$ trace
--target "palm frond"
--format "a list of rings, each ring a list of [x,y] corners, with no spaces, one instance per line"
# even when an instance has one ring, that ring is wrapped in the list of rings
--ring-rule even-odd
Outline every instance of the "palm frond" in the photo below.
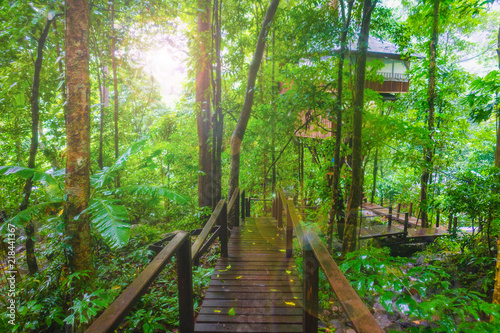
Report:
[[[123,223],[128,221],[128,214],[124,206],[116,204],[118,200],[104,199],[99,198],[95,199],[91,199],[89,207],[84,211],[91,215],[91,221],[96,229],[111,248],[118,248],[127,244],[130,234],[130,225],[127,223]]]
[[[187,196],[181,195],[169,189],[165,186],[140,185],[131,185],[123,187],[117,189],[118,194],[120,191],[130,193],[128,194],[144,195],[148,195],[153,197],[157,196],[169,199],[176,202],[180,204],[185,204],[192,199]]]

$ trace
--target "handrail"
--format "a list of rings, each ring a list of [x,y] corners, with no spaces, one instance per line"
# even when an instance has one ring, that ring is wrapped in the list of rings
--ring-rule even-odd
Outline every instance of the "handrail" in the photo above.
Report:
[[[371,313],[366,307],[356,292],[352,287],[341,271],[316,233],[310,231],[304,232],[297,214],[293,200],[287,200],[282,189],[279,189],[275,203],[274,214],[280,216],[279,207],[281,203],[286,212],[287,220],[286,250],[287,256],[291,256],[293,231],[297,235],[297,239],[301,248],[303,253],[304,307],[304,321],[303,332],[313,333],[318,331],[318,288],[319,280],[318,267],[322,268],[326,278],[343,308],[357,332],[383,332]]]
[[[113,332],[119,325],[142,295],[146,293],[150,285],[164,268],[175,253],[177,256],[178,289],[179,301],[179,330],[183,333],[193,332],[194,328],[193,303],[192,274],[192,264],[197,261],[205,253],[216,238],[220,238],[222,257],[228,257],[227,241],[228,237],[227,218],[229,209],[225,200],[221,198],[203,229],[198,229],[190,233],[177,230],[171,233],[163,240],[154,244],[150,249],[159,252],[151,262],[140,274],[94,322],[85,332],[92,333]],[[199,235],[191,247],[190,236]],[[238,188],[232,198],[233,205],[237,196]],[[160,247],[163,243],[169,241],[165,247]],[[212,236],[206,241],[211,232]],[[213,226],[217,223],[217,227]]]
[[[86,331],[86,333],[94,333],[113,332],[130,311],[135,303],[148,289],[150,285],[163,269],[175,253],[177,256],[177,266],[179,305],[180,332],[193,332],[194,328],[193,303],[192,275],[190,238],[188,233],[184,231],[180,231],[175,236],[140,274],[101,315],[94,322]]]
[[[224,208],[225,204],[225,200],[221,199],[218,203],[211,216],[205,225],[202,231],[193,244],[191,250],[192,260],[195,261],[204,253],[201,251],[203,248],[207,249],[210,244],[204,247],[205,241],[215,223],[219,220],[219,217]],[[227,224],[225,231],[223,227],[222,232],[227,232]],[[215,240],[216,235],[212,238]]]

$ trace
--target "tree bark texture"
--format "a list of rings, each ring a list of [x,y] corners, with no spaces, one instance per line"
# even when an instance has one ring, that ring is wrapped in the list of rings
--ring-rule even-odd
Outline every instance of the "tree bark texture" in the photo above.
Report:
[[[199,166],[198,183],[198,203],[200,208],[212,205],[212,173],[210,145],[211,116],[210,95],[210,78],[211,68],[210,64],[211,60],[209,55],[210,45],[210,24],[211,11],[210,0],[198,0],[198,6],[201,10],[198,12],[197,23],[197,31],[198,35],[196,41],[199,52],[199,56],[196,74],[196,102],[198,110],[197,113],[197,126],[199,150],[198,162]]]
[[[496,167],[500,167],[500,112],[499,110],[500,106],[497,101],[497,128],[496,139],[495,160],[495,165]],[[500,68],[500,28],[499,26],[497,41],[497,46],[498,64],[499,70]],[[500,296],[499,294],[499,298],[500,300]],[[500,294],[500,289],[499,292]]]
[[[428,95],[427,99],[428,105],[428,121],[429,140],[427,144],[425,144],[423,149],[424,155],[424,164],[421,179],[421,191],[420,195],[421,215],[421,219],[422,227],[428,227],[428,204],[427,200],[428,196],[428,186],[430,174],[432,170],[433,144],[434,134],[435,95],[436,75],[436,51],[438,43],[438,30],[439,10],[440,0],[434,0],[433,13],[433,20],[432,35],[430,45],[429,75],[428,90]]]
[[[213,174],[212,185],[213,190],[212,199],[212,207],[215,208],[222,195],[222,182],[221,161],[222,145],[223,123],[223,117],[221,105],[222,84],[221,71],[221,2],[223,1],[214,0],[214,8],[215,30],[214,36],[215,42],[215,72],[214,107],[215,111],[213,117],[213,134],[212,169],[212,176]]]
[[[494,287],[494,291],[492,299],[493,303],[500,304],[500,236],[497,241],[497,251],[496,270],[495,283]],[[500,127],[499,129],[500,121],[500,115],[498,114],[499,110],[499,106],[497,103],[497,137],[495,155],[495,166],[500,168]],[[500,70],[500,28],[499,26],[498,37],[497,51],[498,59],[498,66]]]
[[[362,181],[362,149],[361,145],[362,133],[362,118],[364,102],[364,89],[366,69],[366,63],[369,35],[371,16],[378,0],[364,0],[363,15],[361,29],[358,41],[358,51],[356,65],[356,76],[353,106],[353,131],[352,162],[351,166],[352,172],[352,180],[348,199],[346,227],[344,233],[343,246],[342,255],[355,250],[357,244],[356,233],[358,217],[358,209],[361,201]]]
[[[89,69],[89,7],[88,0],[66,0],[66,64],[67,106],[67,153],[65,183],[65,193],[67,198],[65,204],[65,211],[66,233],[68,237],[68,244],[71,250],[68,254],[69,265],[72,271],[81,271],[86,270],[94,273],[90,227],[88,216],[80,213],[88,206],[90,187],[89,173],[90,167],[90,92]]]
[[[343,238],[344,222],[344,212],[343,197],[340,191],[340,174],[341,170],[340,155],[342,136],[342,104],[343,82],[344,59],[347,52],[347,34],[351,19],[352,8],[355,0],[349,0],[347,4],[347,17],[345,14],[345,9],[344,0],[341,0],[342,29],[340,45],[339,61],[337,71],[337,99],[335,107],[336,117],[336,130],[335,132],[336,138],[334,150],[334,160],[332,182],[332,200],[328,223],[327,240],[327,247],[331,253],[333,249],[333,226],[336,221],[337,225],[337,232],[340,240]]]
[[[35,164],[39,141],[38,133],[39,129],[39,97],[40,75],[42,67],[44,46],[49,32],[50,26],[55,17],[51,19],[47,19],[46,23],[38,41],[37,52],[37,56],[35,62],[33,79],[31,91],[31,98],[30,102],[31,106],[31,140],[28,164],[28,168],[35,168],[36,164]],[[38,271],[38,267],[35,255],[35,228],[32,220],[25,226],[26,238],[26,258],[30,276],[34,274]],[[20,211],[23,211],[28,208],[33,183],[31,177],[26,180],[23,193],[23,200],[20,206]]]
[[[115,159],[118,159],[119,155],[119,132],[118,127],[119,105],[119,99],[117,77],[117,73],[116,54],[115,56],[116,48],[116,33],[114,25],[114,15],[115,11],[114,6],[114,0],[110,3],[111,19],[111,48],[112,68],[113,78],[114,100],[114,145]],[[116,184],[116,188],[120,187],[120,177],[117,173]]]
[[[241,146],[246,129],[250,116],[253,102],[256,78],[260,65],[265,47],[268,34],[270,29],[270,25],[279,5],[279,0],[272,0],[268,8],[262,24],[255,51],[254,56],[250,65],[245,97],[243,107],[234,132],[231,138],[231,161],[229,187],[229,199],[233,192],[239,185],[240,157]]]

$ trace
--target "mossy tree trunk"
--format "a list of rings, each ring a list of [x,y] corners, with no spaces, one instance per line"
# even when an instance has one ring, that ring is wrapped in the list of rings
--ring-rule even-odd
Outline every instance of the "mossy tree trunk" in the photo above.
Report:
[[[337,97],[335,106],[336,116],[335,122],[336,126],[335,134],[336,138],[334,150],[334,161],[332,181],[332,201],[329,216],[327,238],[327,245],[330,252],[333,250],[333,225],[336,220],[338,237],[342,240],[343,236],[345,217],[343,199],[340,189],[340,179],[341,165],[340,153],[342,137],[342,104],[343,82],[344,59],[347,52],[347,35],[351,19],[351,16],[354,0],[349,0],[347,4],[347,16],[346,14],[344,0],[340,1],[341,7],[342,29],[340,45],[339,61],[337,71]]]
[[[361,199],[362,183],[362,149],[361,145],[362,141],[362,118],[364,103],[364,89],[366,69],[366,63],[371,16],[378,0],[364,0],[363,15],[361,29],[358,41],[358,51],[356,65],[356,76],[353,107],[353,129],[352,160],[351,168],[352,170],[352,179],[347,206],[347,216],[343,242],[343,255],[356,249],[357,241],[356,235],[358,211]]]
[[[67,137],[67,151],[65,185],[66,200],[65,205],[65,217],[67,240],[69,246],[68,261],[71,271],[89,271],[91,276],[94,271],[90,228],[88,216],[81,213],[88,205],[90,186],[89,172],[90,167],[90,99],[89,62],[89,7],[88,0],[66,0],[66,74],[67,96],[67,121],[66,125]],[[78,294],[84,282],[83,278],[75,287]]]
[[[434,146],[433,148],[434,127],[435,101],[436,96],[435,92],[436,82],[436,53],[438,41],[438,30],[439,10],[440,0],[434,0],[433,13],[433,20],[432,33],[430,45],[429,75],[428,88],[428,95],[427,99],[428,107],[428,116],[427,120],[429,136],[427,145],[426,143],[423,148],[424,156],[424,164],[421,179],[421,193],[420,191],[421,219],[422,227],[428,227],[428,188],[429,178],[433,167],[432,162]]]
[[[211,63],[210,53],[211,31],[211,11],[210,0],[198,0],[198,6],[199,10],[197,20],[197,41],[196,39],[198,58],[196,72],[196,92],[197,118],[197,128],[199,149],[198,156],[199,171],[198,178],[198,203],[200,208],[212,205],[212,159],[210,147],[211,116],[210,93]]]

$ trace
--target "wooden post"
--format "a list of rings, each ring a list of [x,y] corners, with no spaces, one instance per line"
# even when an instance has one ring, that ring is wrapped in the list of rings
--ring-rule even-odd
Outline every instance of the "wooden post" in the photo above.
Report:
[[[448,228],[448,233],[451,233],[452,231],[452,227],[453,215],[451,214],[449,215]]]
[[[412,215],[413,208],[413,204],[414,203],[410,202],[409,209],[409,217],[413,216]]]
[[[436,216],[436,228],[439,228],[440,222],[440,211],[441,210],[437,209]]]
[[[245,211],[246,213],[246,217],[250,217],[251,215],[250,207],[251,199],[250,197],[245,200],[247,200],[246,203],[246,207]]]
[[[279,194],[278,196],[277,209],[277,216],[278,228],[282,228],[283,226],[283,206],[282,199]]]
[[[219,227],[220,225],[221,231],[219,235],[219,238],[221,250],[221,257],[227,258],[228,256],[228,236],[227,215],[227,202],[224,202],[224,204],[222,210],[219,215],[218,223]]]
[[[245,215],[246,217],[245,210],[246,207],[245,202],[245,190],[242,191],[241,200],[241,220],[245,220]]]
[[[276,199],[273,195],[272,204],[272,218],[275,219],[276,219],[275,210],[276,212]]]
[[[401,210],[401,203],[398,203],[397,208],[397,220],[399,220],[399,215],[401,214],[399,214]]]
[[[292,250],[293,244],[293,223],[291,217],[290,210],[287,203],[286,210],[286,258],[291,258],[292,256],[293,248]]]
[[[393,205],[389,206],[389,212],[388,221],[388,225],[391,226],[392,224],[392,206]]]
[[[238,191],[236,201],[233,206],[235,211],[234,214],[235,219],[234,221],[234,225],[235,227],[239,227],[240,223],[239,218],[240,220],[240,215],[239,211],[240,207],[239,208],[240,197],[240,193],[238,189]]]
[[[318,263],[311,246],[309,239],[309,235],[307,235],[304,243],[303,254],[303,298],[304,302],[303,319],[303,333],[318,333],[318,312],[319,300],[318,296],[319,284]]]
[[[194,320],[193,297],[192,269],[191,254],[191,245],[190,239],[188,236],[185,242],[181,245],[177,251],[177,267],[178,289],[179,311],[179,330],[183,333],[189,333],[194,332]]]
[[[407,211],[405,214],[404,229],[404,235],[406,238],[408,231],[407,233],[409,218],[409,214]]]
[[[453,233],[454,236],[456,236],[457,232],[458,218],[459,217],[454,217]]]

